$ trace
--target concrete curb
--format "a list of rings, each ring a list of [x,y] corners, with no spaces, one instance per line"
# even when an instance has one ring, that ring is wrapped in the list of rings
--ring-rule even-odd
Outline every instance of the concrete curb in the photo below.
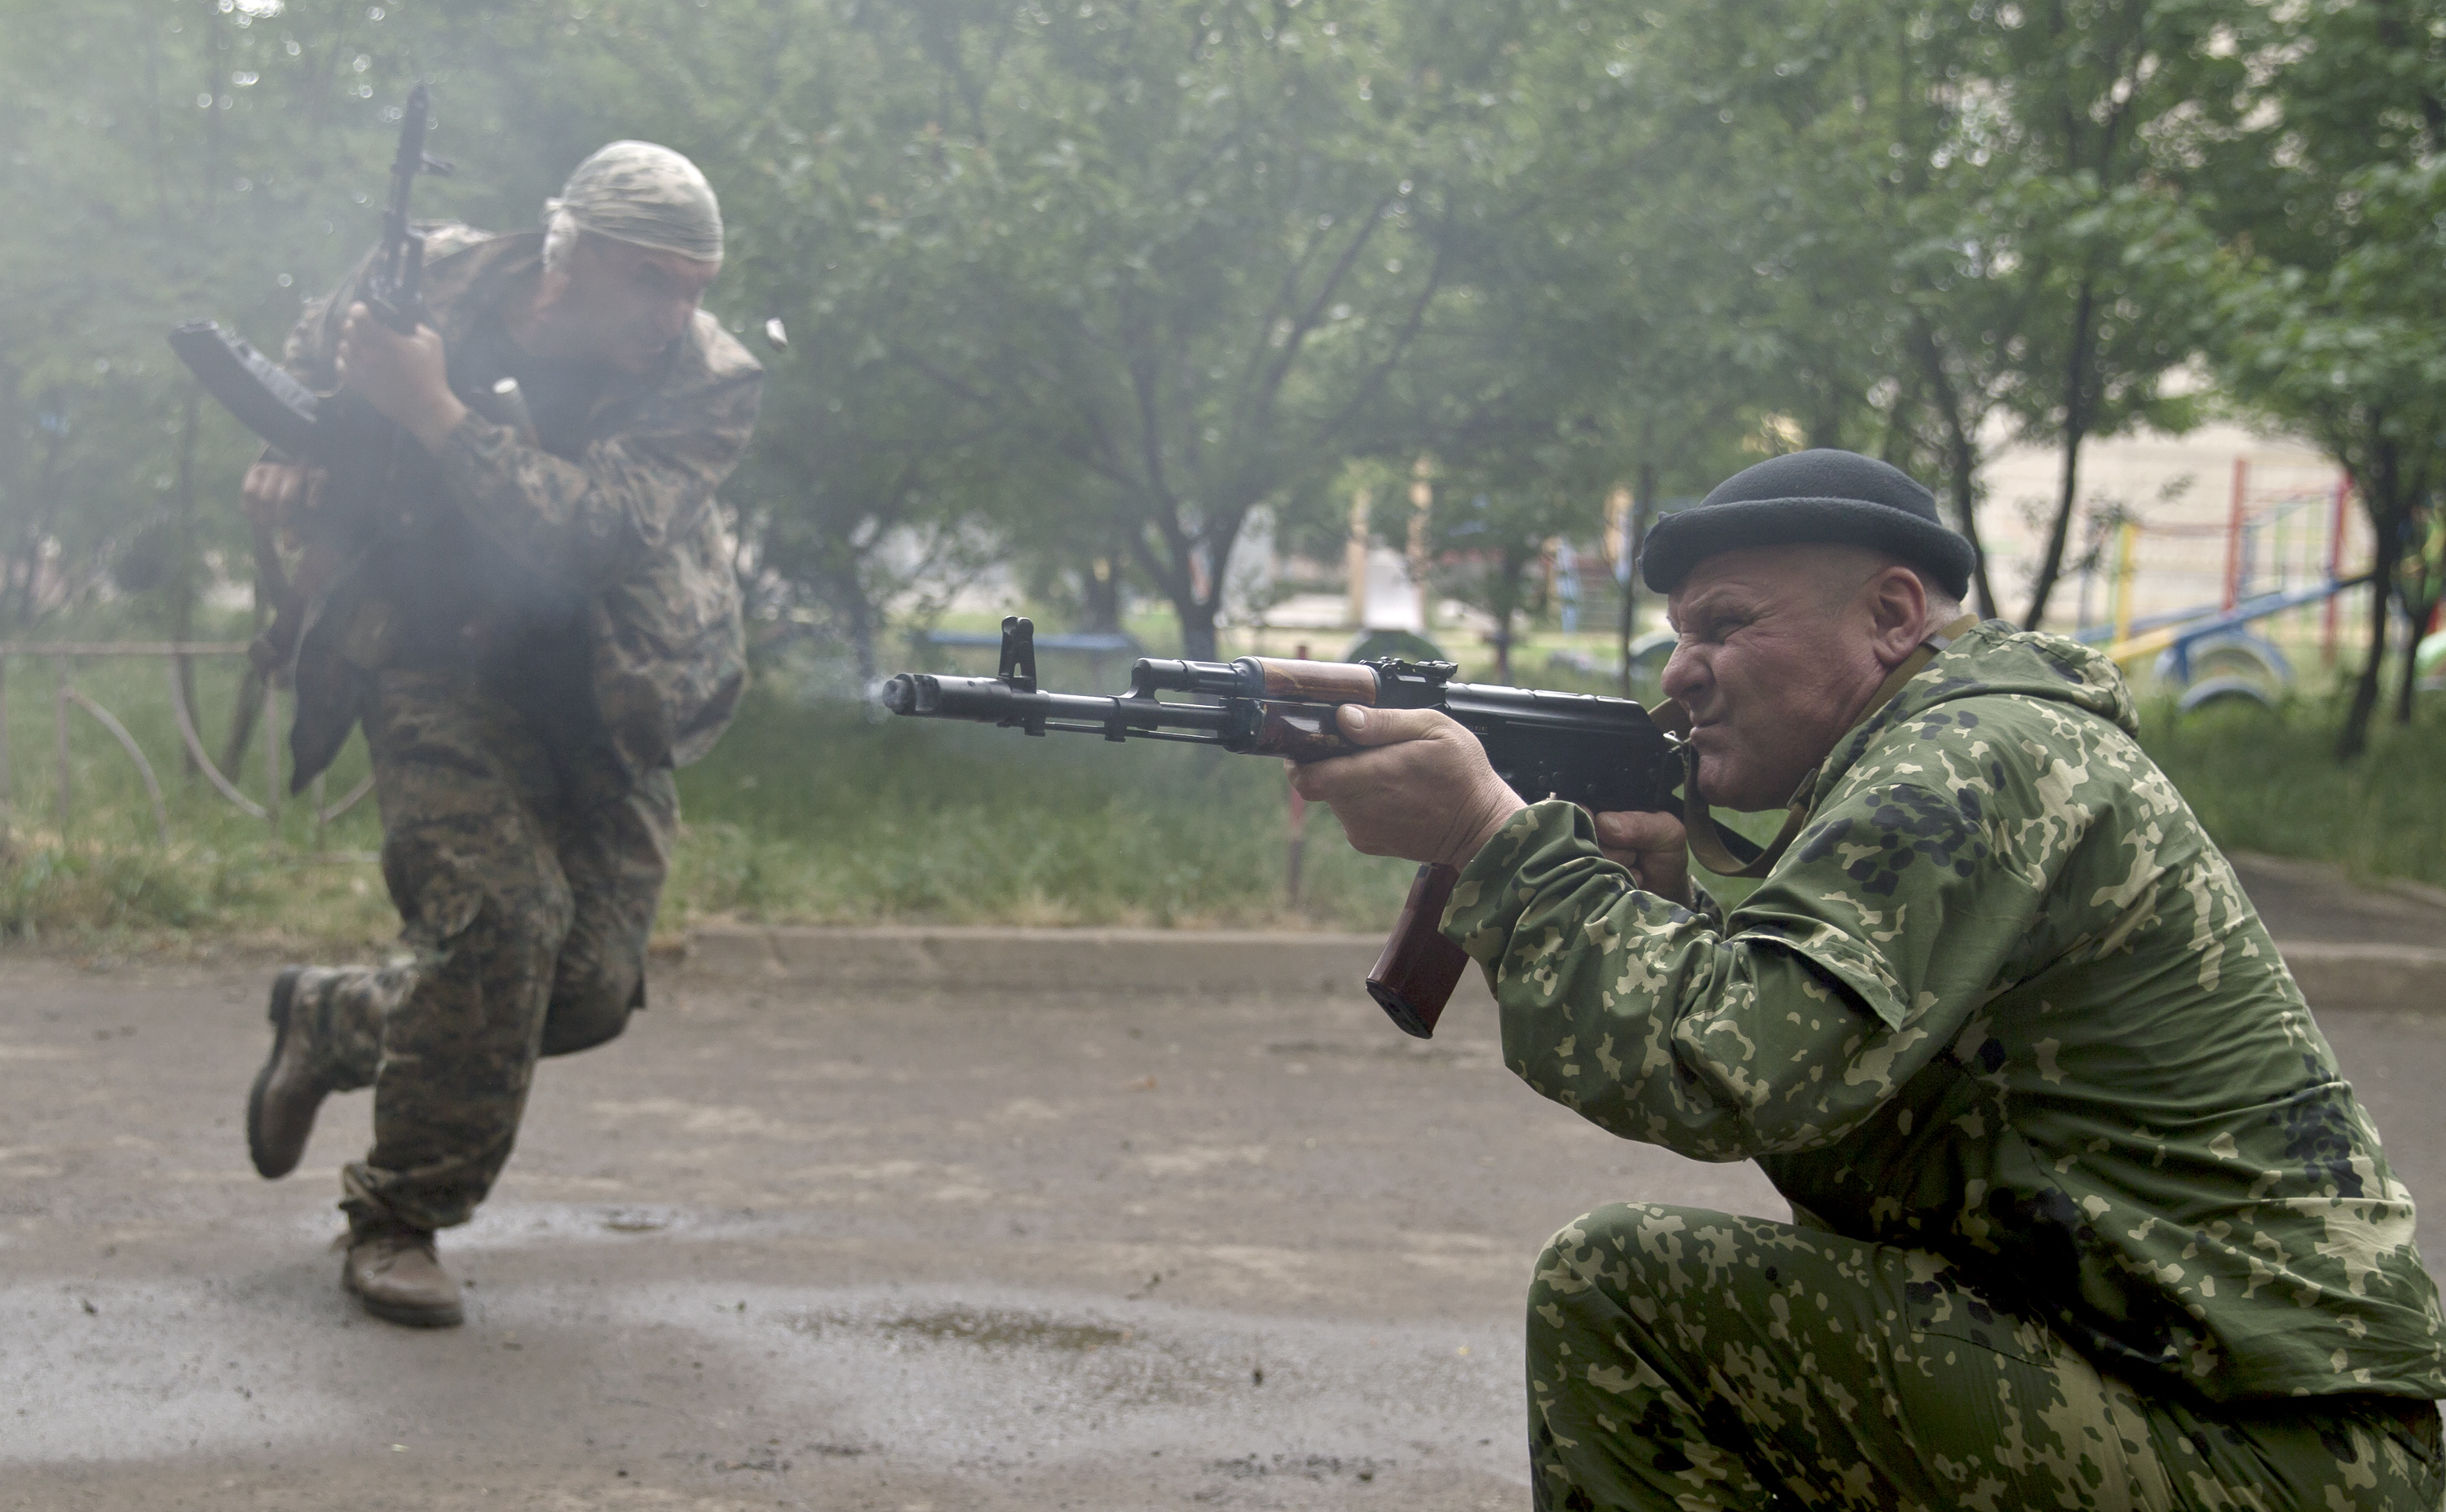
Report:
[[[2354,1008],[2408,1013],[2446,1013],[2446,949],[2412,945],[2279,942],[2279,949],[2314,1012]]]
[[[1382,937],[1356,934],[1194,930],[893,926],[824,928],[704,925],[689,935],[686,967],[709,974],[843,989],[888,987],[982,992],[1332,994],[1358,991],[1383,945]],[[2283,956],[2315,1011],[2446,1012],[2446,949],[2403,945],[2280,942]],[[1464,975],[1462,993],[1480,997],[1477,973]]]

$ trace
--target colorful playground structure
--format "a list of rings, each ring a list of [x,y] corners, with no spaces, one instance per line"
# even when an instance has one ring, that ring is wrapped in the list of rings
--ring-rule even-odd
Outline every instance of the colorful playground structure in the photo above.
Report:
[[[2148,524],[2130,514],[2100,518],[2103,533],[2081,576],[2078,638],[2101,646],[2128,673],[2145,663],[2186,711],[2219,700],[2245,699],[2270,704],[2296,681],[2292,656],[2315,644],[2321,663],[2334,664],[2342,639],[2363,622],[2371,585],[2369,527],[2354,505],[2350,478],[2340,473],[2309,479],[2296,467],[2255,479],[2250,458],[2235,457],[2228,515],[2221,523]],[[2215,594],[2168,608],[2141,608],[2144,582],[2162,598],[2171,585],[2179,596]],[[2446,658],[2446,642],[2432,634],[2419,649],[2425,678]],[[2104,617],[2092,623],[2091,607],[2100,577],[2105,588]]]

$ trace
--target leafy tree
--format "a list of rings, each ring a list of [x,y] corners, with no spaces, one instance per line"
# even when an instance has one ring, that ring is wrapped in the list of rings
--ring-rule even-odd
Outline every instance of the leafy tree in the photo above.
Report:
[[[1068,495],[1001,512],[1037,536],[1066,534],[1079,557],[1125,555],[1176,609],[1189,655],[1213,656],[1225,566],[1252,509],[1321,491],[1357,442],[1356,420],[1410,350],[1444,286],[1438,259],[1413,233],[1446,204],[1420,122],[1449,103],[1397,66],[1388,11],[1359,7],[1184,3],[988,11],[928,2],[908,7],[893,24],[915,35],[944,108],[901,144],[901,173],[873,197],[864,237],[876,272],[927,318],[906,324],[884,353],[935,385],[934,412],[955,428],[987,437],[1030,478],[1074,480]]]
[[[2295,261],[2264,254],[2230,265],[2222,310],[2229,327],[2220,348],[2227,383],[2237,397],[2310,432],[2351,474],[2375,534],[2368,649],[2340,737],[2341,755],[2359,755],[2378,701],[2393,610],[2418,627],[2436,604],[2427,573],[2402,571],[2423,513],[2446,479],[2446,323],[2439,315],[2446,284],[2438,270],[2446,252],[2446,177],[2436,165],[2368,167],[2342,178],[2336,198],[2351,200],[2351,210],[2329,222],[2330,244]],[[2398,722],[2410,722],[2415,674],[2407,647],[2396,706]]]
[[[2284,11],[2250,39],[2245,121],[2225,145],[2222,194],[2211,214],[2222,249],[2192,265],[2202,284],[2212,289],[2210,346],[2225,386],[2244,402],[2312,435],[2350,471],[2376,538],[2367,655],[2339,735],[2340,755],[2360,755],[2379,701],[2393,607],[2419,625],[2430,611],[2426,573],[2399,571],[2423,510],[2446,480],[2438,448],[2446,442],[2446,176],[2437,160],[2446,141],[2446,33],[2435,7],[2399,0]],[[2411,718],[2414,673],[2407,654],[2396,705],[2399,721]]]

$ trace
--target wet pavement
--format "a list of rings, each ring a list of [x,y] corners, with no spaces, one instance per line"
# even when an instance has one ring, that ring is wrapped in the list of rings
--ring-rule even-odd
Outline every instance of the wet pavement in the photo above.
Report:
[[[297,1176],[267,1185],[248,1167],[237,1118],[261,1051],[263,966],[88,966],[0,957],[0,1508],[833,1508],[905,1512],[1072,1507],[1525,1508],[1518,1313],[1529,1263],[1549,1231],[1594,1204],[1631,1196],[1784,1216],[1754,1167],[1703,1166],[1615,1140],[1531,1093],[1500,1068],[1485,1000],[1456,1008],[1434,1042],[1405,1040],[1359,995],[1177,999],[788,993],[676,973],[622,1041],[542,1068],[519,1151],[494,1200],[442,1251],[470,1286],[465,1328],[421,1334],[372,1321],[336,1288],[336,1167],[367,1140],[366,1095],[334,1099]],[[2417,1194],[2446,1193],[2446,1017],[2344,1012],[2322,1017]],[[2423,1223],[2427,1253],[2446,1256],[2446,1227]]]

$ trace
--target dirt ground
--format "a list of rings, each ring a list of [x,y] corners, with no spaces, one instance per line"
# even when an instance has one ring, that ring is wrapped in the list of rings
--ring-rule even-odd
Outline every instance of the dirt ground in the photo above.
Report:
[[[494,1200],[442,1251],[469,1285],[466,1327],[421,1334],[368,1319],[336,1287],[336,1167],[367,1139],[366,1096],[334,1099],[296,1176],[267,1185],[246,1164],[241,1098],[264,1049],[264,964],[156,966],[0,958],[0,1508],[815,1508],[915,1512],[1216,1507],[1466,1509],[1526,1507],[1518,1316],[1529,1262],[1552,1228],[1595,1204],[1628,1196],[1784,1215],[1753,1167],[1706,1167],[1617,1141],[1529,1092],[1498,1064],[1490,1008],[1458,1006],[1434,1042],[1408,1041],[1359,995],[1289,999],[837,996],[671,975],[624,1040],[542,1068],[518,1153]],[[2446,1018],[2345,1012],[2322,1016],[2416,1193],[2446,1193]]]

